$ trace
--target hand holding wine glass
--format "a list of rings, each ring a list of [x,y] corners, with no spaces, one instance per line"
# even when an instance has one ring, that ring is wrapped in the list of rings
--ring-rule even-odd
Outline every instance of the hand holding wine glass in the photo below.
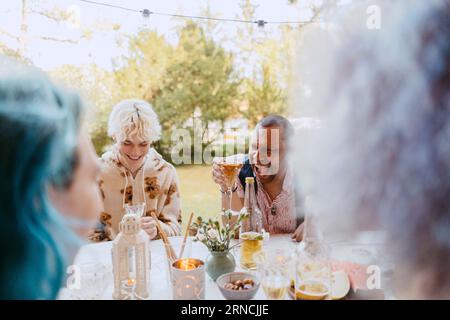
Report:
[[[218,157],[214,158],[213,163],[213,170],[212,172],[213,176],[213,180],[221,187],[221,191],[226,193],[228,197],[229,203],[229,209],[231,210],[232,197],[233,188],[235,187],[236,179],[243,164],[243,155],[235,155],[230,157]]]
[[[212,169],[212,173],[213,181],[218,184],[222,192],[226,192],[227,188],[226,180],[220,164],[223,160],[223,158],[221,157],[217,157],[213,159]]]

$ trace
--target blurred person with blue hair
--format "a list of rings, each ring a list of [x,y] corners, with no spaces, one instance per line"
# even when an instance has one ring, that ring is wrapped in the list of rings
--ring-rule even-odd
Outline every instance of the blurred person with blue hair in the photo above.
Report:
[[[344,19],[337,19],[333,30],[317,29],[305,34],[298,58],[298,73],[302,75],[302,81],[297,83],[309,93],[295,98],[299,112],[313,112],[321,118],[324,127],[313,134],[295,156],[298,168],[302,173],[302,183],[307,193],[313,194],[314,207],[322,223],[324,235],[344,230],[350,234],[375,227],[386,231],[387,239],[384,254],[392,258],[395,266],[393,280],[395,296],[402,298],[450,298],[450,0],[419,1],[371,1],[381,14],[380,28],[368,28],[368,3],[351,4],[343,9]],[[309,105],[315,109],[306,110]],[[332,14],[336,18],[336,9]]]
[[[97,176],[99,172],[95,152],[87,135],[83,134],[82,125],[83,105],[78,95],[57,86],[49,80],[46,75],[34,68],[20,65],[5,57],[0,57],[0,258],[0,299],[55,299],[63,283],[66,269],[79,245],[97,220],[102,205],[98,187]]]

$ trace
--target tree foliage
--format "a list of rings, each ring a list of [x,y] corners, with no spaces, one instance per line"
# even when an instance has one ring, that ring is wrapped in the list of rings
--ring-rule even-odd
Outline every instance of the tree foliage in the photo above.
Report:
[[[107,121],[111,108],[113,102],[111,98],[117,90],[117,87],[111,72],[103,69],[94,64],[81,67],[70,65],[64,65],[51,71],[50,75],[54,78],[61,81],[65,84],[80,91],[87,103],[86,121],[97,153],[101,154],[111,142],[107,135]]]
[[[118,90],[114,98],[116,102],[124,98],[138,98],[146,100],[152,104],[159,117],[163,130],[163,135],[161,141],[157,146],[162,153],[168,153],[171,130],[186,126],[187,121],[198,117],[207,128],[209,123],[213,121],[224,121],[236,111],[235,105],[239,80],[235,70],[233,56],[208,36],[204,29],[190,20],[178,32],[178,42],[174,45],[169,44],[163,37],[152,31],[142,32],[136,36],[128,38],[128,49],[126,54],[116,61],[114,75],[115,83]]]
[[[177,39],[174,44],[155,31],[144,30],[136,34],[126,35],[122,34],[120,39],[124,40],[125,50],[122,56],[114,58],[112,70],[105,70],[93,64],[78,66],[67,64],[50,71],[52,76],[63,81],[69,86],[82,91],[91,107],[87,117],[90,131],[97,152],[101,154],[111,142],[107,135],[107,119],[113,105],[122,99],[131,98],[144,99],[153,105],[163,127],[162,141],[156,146],[164,155],[169,151],[171,131],[175,128],[189,127],[201,120],[202,126],[202,143],[208,144],[209,135],[205,135],[211,123],[222,123],[230,118],[246,117],[252,126],[264,116],[275,113],[288,115],[287,99],[293,71],[293,59],[296,46],[295,39],[300,26],[281,25],[262,42],[255,43],[254,39],[256,28],[254,24],[236,24],[236,36],[230,39],[225,33],[223,39],[227,39],[237,53],[232,53],[225,44],[225,40],[219,40],[218,33],[222,32],[211,20],[204,24],[191,21],[184,21],[178,26]],[[13,49],[0,42],[0,52],[32,64],[27,58],[27,14],[38,14],[56,22],[70,19],[67,12],[58,8],[48,9],[48,4],[42,7],[28,6],[28,0],[23,0],[20,32],[17,36],[17,49]],[[90,39],[94,33],[108,30],[119,33],[121,28],[117,23],[105,25],[92,25],[83,29],[83,38]],[[241,0],[241,14],[237,18],[254,21],[256,7],[251,0]],[[205,15],[210,15],[210,8],[206,7]],[[293,8],[297,2],[291,0]],[[52,35],[45,36],[54,39]]]
[[[263,65],[261,70],[262,74],[260,81],[255,81],[247,80],[246,85],[247,92],[246,97],[246,107],[243,111],[244,116],[248,119],[251,125],[255,125],[261,119],[271,114],[285,114],[287,110],[287,96],[286,91],[279,87],[278,83],[274,75],[272,74],[271,69],[268,65]]]
[[[182,126],[188,120],[198,114],[203,123],[207,125],[210,121],[223,121],[233,114],[239,80],[235,72],[233,64],[233,56],[205,35],[204,30],[192,22],[188,22],[185,27],[181,29],[178,43],[174,50],[173,61],[167,69],[162,84],[160,94],[155,97],[154,104],[160,115],[164,127]]]

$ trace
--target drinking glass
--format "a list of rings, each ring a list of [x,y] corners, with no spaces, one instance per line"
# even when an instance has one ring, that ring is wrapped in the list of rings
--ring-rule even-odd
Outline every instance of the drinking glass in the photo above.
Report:
[[[83,300],[98,300],[102,298],[102,296],[108,285],[108,281],[110,277],[107,267],[102,264],[96,263],[86,263],[78,265],[78,270],[80,278],[80,284],[79,288],[75,288],[73,291],[74,296],[78,299]]]
[[[297,251],[296,258],[295,277],[295,298],[298,300],[315,300],[330,299],[331,295],[332,275],[330,257],[330,248],[326,245],[322,243],[310,243],[305,246],[300,246]]]
[[[241,234],[239,238],[243,241],[240,244],[240,265],[242,269],[249,270],[253,270],[257,269],[257,264],[254,260],[255,255],[263,250],[263,239],[261,234],[254,232],[246,232],[245,234]]]
[[[145,203],[138,203],[140,204],[131,205],[125,204],[125,210],[127,214],[135,214],[140,218],[144,215],[145,205]]]
[[[235,156],[225,157],[217,161],[217,162],[221,168],[225,178],[227,189],[226,193],[228,198],[229,206],[229,210],[232,211],[231,207],[232,199],[232,191],[235,185],[236,181],[236,177],[237,177],[242,166],[244,162],[244,155],[233,155]]]
[[[286,293],[288,291],[293,271],[291,259],[289,251],[284,249],[269,249],[255,254],[254,259],[258,269],[262,288],[267,298],[271,300],[281,300],[285,299]]]

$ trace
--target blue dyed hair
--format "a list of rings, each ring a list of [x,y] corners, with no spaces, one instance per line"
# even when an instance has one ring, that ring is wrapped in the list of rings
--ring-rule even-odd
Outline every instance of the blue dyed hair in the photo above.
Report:
[[[0,299],[55,299],[61,286],[66,268],[67,256],[63,246],[75,239],[74,233],[63,224],[60,216],[50,204],[47,193],[49,183],[57,188],[65,188],[69,186],[77,163],[76,147],[78,130],[82,105],[78,96],[54,85],[44,74],[32,68],[17,65],[10,60],[0,56],[0,249]]]

